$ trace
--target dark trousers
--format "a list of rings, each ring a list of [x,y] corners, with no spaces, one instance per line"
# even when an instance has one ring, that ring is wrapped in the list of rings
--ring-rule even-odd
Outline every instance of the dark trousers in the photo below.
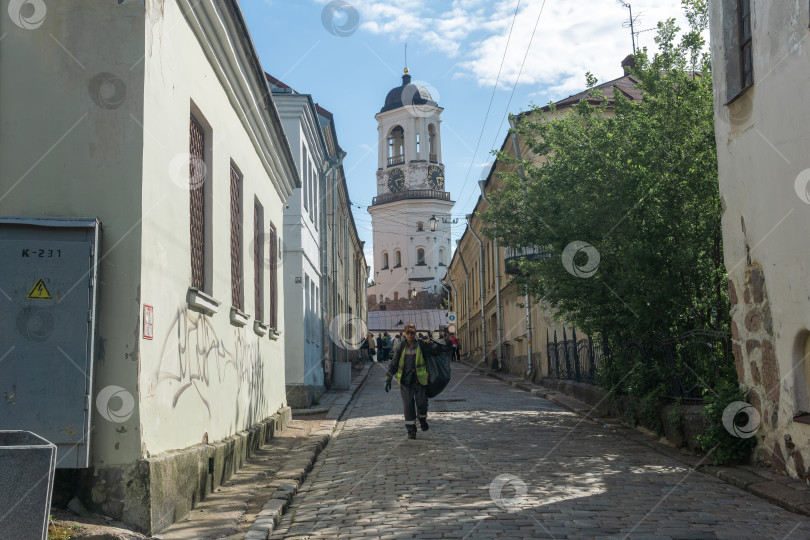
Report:
[[[426,392],[426,387],[420,384],[415,375],[408,385],[400,385],[400,389],[403,402],[405,420],[406,426],[415,426],[415,421],[417,417],[424,419],[427,415],[428,409],[428,398]]]

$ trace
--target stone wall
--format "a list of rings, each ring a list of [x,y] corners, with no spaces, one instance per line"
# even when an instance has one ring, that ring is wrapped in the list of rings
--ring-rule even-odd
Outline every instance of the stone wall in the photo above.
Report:
[[[749,388],[746,399],[760,414],[761,424],[756,436],[758,444],[754,456],[755,460],[770,464],[774,469],[783,473],[793,472],[797,476],[807,478],[807,471],[801,454],[792,443],[789,436],[780,436],[779,414],[782,383],[778,361],[774,347],[774,334],[772,314],[762,267],[755,262],[745,267],[745,281],[737,286],[733,280],[729,280],[729,294],[731,306],[732,323],[731,327],[737,373],[739,381]],[[742,289],[742,300],[739,296],[738,289]]]

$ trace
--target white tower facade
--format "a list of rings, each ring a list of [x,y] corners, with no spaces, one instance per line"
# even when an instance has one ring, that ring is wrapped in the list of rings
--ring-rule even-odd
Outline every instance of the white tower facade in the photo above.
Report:
[[[443,111],[424,87],[412,83],[406,68],[402,84],[389,92],[382,109],[375,117],[378,123],[378,162],[376,196],[368,210],[372,218],[374,261],[374,285],[367,290],[380,304],[410,297],[413,291],[437,294],[442,292],[440,281],[446,275],[451,253],[451,236],[450,221],[453,202],[445,188],[445,169],[442,162],[441,139],[441,115]],[[437,230],[431,230],[431,222],[435,223]]]

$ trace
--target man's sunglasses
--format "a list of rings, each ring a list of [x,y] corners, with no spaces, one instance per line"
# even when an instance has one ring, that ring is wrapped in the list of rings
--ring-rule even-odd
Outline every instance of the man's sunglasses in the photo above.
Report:
[[[412,331],[405,331],[405,334],[416,334],[416,332],[411,330]]]

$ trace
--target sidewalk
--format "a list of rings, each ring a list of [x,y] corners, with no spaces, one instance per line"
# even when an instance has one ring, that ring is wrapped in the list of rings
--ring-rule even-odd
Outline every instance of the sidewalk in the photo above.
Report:
[[[335,427],[374,364],[366,364],[352,371],[352,383],[348,390],[331,390],[325,393],[316,409],[293,410],[293,420],[288,427],[276,434],[271,443],[264,446],[248,459],[244,467],[214,493],[210,494],[179,522],[151,538],[163,540],[211,540],[215,539],[254,540],[267,538],[312,468],[319,454],[329,442]],[[99,539],[144,540],[149,538],[129,530],[121,523],[105,522],[105,517],[96,515],[79,516],[69,511],[54,508],[53,513],[58,525],[72,530],[72,540]]]
[[[746,465],[734,466],[716,466],[705,464],[705,456],[696,454],[686,449],[674,447],[663,443],[650,434],[627,426],[612,418],[599,418],[593,415],[594,407],[572,397],[540,385],[526,382],[521,378],[513,375],[500,373],[462,359],[462,363],[478,372],[552,402],[583,417],[583,421],[588,421],[594,423],[667,456],[677,460],[695,470],[715,477],[794,513],[810,516],[810,486],[799,480],[758,467]]]

